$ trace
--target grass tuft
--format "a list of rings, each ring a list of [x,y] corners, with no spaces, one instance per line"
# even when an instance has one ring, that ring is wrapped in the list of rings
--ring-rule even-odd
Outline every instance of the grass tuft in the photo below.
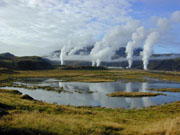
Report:
[[[147,90],[150,90],[155,91],[168,92],[180,92],[180,88],[162,88],[158,89],[152,88]]]
[[[167,95],[162,93],[158,93],[144,92],[114,92],[106,95],[109,95],[107,96],[114,97],[142,97],[155,96],[162,95],[166,96]]]

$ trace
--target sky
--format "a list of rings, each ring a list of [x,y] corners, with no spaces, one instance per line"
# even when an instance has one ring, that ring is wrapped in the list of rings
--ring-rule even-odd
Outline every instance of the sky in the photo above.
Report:
[[[109,49],[113,48],[112,52],[119,47],[125,46],[127,42],[131,40],[131,36],[138,26],[143,26],[147,32],[155,31],[153,30],[157,28],[160,32],[161,38],[153,47],[153,53],[180,53],[180,0],[0,0],[0,53],[9,52],[19,56],[26,56],[35,55],[42,56],[47,54],[52,51],[64,48],[64,50],[71,50],[72,52],[85,46],[95,45],[94,53],[96,54],[99,48],[105,48],[101,54],[107,53]]]

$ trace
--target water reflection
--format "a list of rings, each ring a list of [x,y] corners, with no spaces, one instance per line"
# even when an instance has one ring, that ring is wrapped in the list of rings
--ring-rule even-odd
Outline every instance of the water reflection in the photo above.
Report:
[[[169,87],[173,86],[174,87],[180,87],[179,84],[175,83],[167,83],[159,82],[161,83],[155,82],[148,82],[140,83],[136,82],[134,83],[128,82],[130,83],[117,82],[95,83],[70,82],[57,82],[59,81],[53,79],[49,79],[42,82],[38,82],[38,85],[48,86],[59,87],[64,89],[65,90],[73,92],[71,93],[60,93],[49,91],[45,91],[41,89],[35,90],[22,89],[24,88],[19,89],[22,93],[27,94],[38,100],[40,100],[52,103],[57,102],[55,103],[67,105],[86,106],[100,106],[113,108],[117,107],[124,108],[137,108],[150,106],[164,103],[169,102],[176,101],[180,100],[180,93],[170,93],[166,92],[167,96],[148,97],[136,98],[114,97],[108,97],[106,94],[117,91],[136,92],[145,92],[149,91],[146,89],[150,88]],[[94,92],[90,94],[89,91]],[[30,84],[28,85],[32,85],[34,84]],[[28,84],[27,81],[26,84]]]
[[[143,104],[145,107],[153,105],[155,105],[155,103],[153,103],[153,101],[148,97],[142,97]],[[148,83],[142,83],[142,92],[146,92],[148,88]]]

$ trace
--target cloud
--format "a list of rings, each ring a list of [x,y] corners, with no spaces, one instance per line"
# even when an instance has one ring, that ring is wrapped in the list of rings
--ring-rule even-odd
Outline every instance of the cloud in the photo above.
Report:
[[[1,0],[0,5],[0,41],[13,45],[11,46],[17,45],[20,47],[28,46],[33,49],[33,47],[38,49],[43,46],[46,51],[48,46],[53,48],[57,48],[64,45],[63,43],[75,36],[77,37],[81,35],[93,35],[95,38],[106,33],[114,26],[121,23],[125,22],[132,18],[127,15],[129,11],[130,3],[125,0]],[[30,50],[33,54],[36,52]],[[41,54],[41,51],[38,52]]]
[[[163,46],[169,46],[169,44],[173,44],[177,46],[179,44],[179,40],[177,37],[177,26],[180,21],[180,10],[173,13],[170,20],[166,16],[154,17],[154,21],[149,23],[152,25],[146,25],[147,21],[142,18],[138,21],[136,17],[131,14],[137,11],[133,10],[139,8],[136,4],[139,2],[145,3],[145,5],[153,5],[158,3],[162,3],[163,0],[152,1],[142,0],[139,1],[135,0],[0,0],[0,52],[10,51],[17,55],[41,55],[46,54],[51,51],[65,47],[68,52],[72,54],[77,50],[83,47],[95,44],[95,46],[91,54],[95,56],[99,59],[110,59],[114,54],[115,50],[122,46],[126,46],[128,42],[132,40],[131,37],[132,35],[140,25],[144,26],[144,29],[150,33],[154,31],[154,29],[158,29],[158,32],[162,35],[159,43]],[[140,12],[150,11],[147,8]],[[166,6],[170,3],[166,0]],[[157,9],[153,12],[159,13]],[[151,14],[151,16],[155,16],[157,14]],[[172,21],[175,25],[171,25]],[[167,13],[170,13],[169,9]],[[93,61],[95,59],[91,57]],[[137,6],[137,8],[132,7]]]
[[[180,11],[175,11],[171,16],[171,20],[176,23],[179,23],[180,21]]]

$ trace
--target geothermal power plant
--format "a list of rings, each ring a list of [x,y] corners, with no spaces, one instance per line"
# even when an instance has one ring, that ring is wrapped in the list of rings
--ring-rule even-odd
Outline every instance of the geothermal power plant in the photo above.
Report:
[[[80,37],[69,40],[65,45],[61,47],[60,59],[61,65],[64,65],[64,59],[67,57],[72,57],[72,59],[75,59],[76,57],[80,59],[85,59],[92,62],[92,66],[100,66],[102,61],[109,61],[113,60],[113,57],[115,53],[119,48],[124,47],[126,48],[125,53],[126,51],[126,59],[128,62],[128,68],[131,68],[134,60],[133,51],[137,48],[141,47],[143,49],[140,54],[140,57],[143,63],[143,67],[145,71],[146,70],[148,69],[149,60],[153,53],[153,46],[161,44],[163,44],[165,40],[172,40],[169,35],[172,33],[172,29],[171,29],[173,24],[176,23],[173,19],[173,17],[177,13],[173,13],[170,18],[160,18],[156,19],[155,25],[150,28],[147,29],[143,26],[137,21],[132,21],[125,24],[124,25],[115,27],[115,28],[107,33],[103,38],[95,41],[91,35],[81,36]],[[93,49],[92,47],[90,54],[86,55],[78,54],[80,56],[78,56],[74,53],[85,47],[90,47],[88,46],[93,45]]]

